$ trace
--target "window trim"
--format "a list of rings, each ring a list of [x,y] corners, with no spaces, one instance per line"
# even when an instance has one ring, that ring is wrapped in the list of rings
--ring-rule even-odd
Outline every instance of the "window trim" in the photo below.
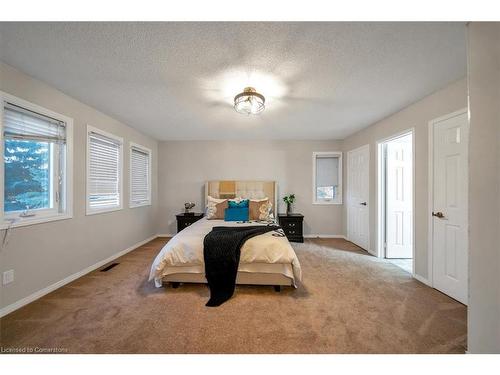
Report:
[[[87,123],[86,136],[86,195],[85,199],[86,203],[86,216],[118,211],[123,210],[123,142],[123,138],[95,127]],[[96,209],[90,207],[89,197],[90,187],[90,181],[89,177],[90,173],[90,139],[89,135],[93,132],[120,142],[119,170],[118,172],[119,176],[119,206],[115,207]]]
[[[146,206],[152,206],[152,188],[151,184],[152,180],[152,153],[151,149],[131,141],[129,143],[129,208],[134,208]],[[132,149],[135,148],[148,154],[149,165],[148,176],[148,197],[147,201],[140,203],[136,203],[132,201]]]
[[[0,164],[0,229],[20,227],[61,220],[71,219],[73,216],[73,119],[69,117],[5,92],[0,90],[0,153],[2,156]],[[59,120],[66,124],[66,147],[63,185],[61,190],[65,193],[62,199],[64,199],[64,211],[55,213],[53,209],[44,209],[34,216],[27,218],[20,217],[19,214],[4,212],[4,191],[5,183],[3,155],[4,153],[4,144],[3,129],[4,101],[17,105],[31,111]]]
[[[343,163],[343,159],[342,152],[338,151],[325,151],[321,152],[313,152],[312,159],[312,198],[312,205],[343,205],[343,184],[342,179],[343,175],[343,171],[342,167]],[[321,200],[316,200],[316,161],[318,157],[339,157],[338,174],[338,182],[337,197],[331,201]]]

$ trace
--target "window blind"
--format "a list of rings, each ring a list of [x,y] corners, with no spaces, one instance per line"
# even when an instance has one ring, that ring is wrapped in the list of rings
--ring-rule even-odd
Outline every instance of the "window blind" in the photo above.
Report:
[[[88,200],[89,208],[97,210],[116,207],[120,206],[120,177],[121,142],[115,139],[109,138],[101,134],[89,132],[89,151],[88,190]]]
[[[328,156],[330,157],[317,157],[316,162],[316,187],[325,187],[334,186],[338,185],[338,169],[339,157]]]
[[[3,130],[4,138],[13,139],[31,140],[62,143],[66,142],[66,123],[41,114],[31,111],[5,101],[4,106],[4,115]]]
[[[149,180],[150,166],[150,159],[149,152],[132,146],[131,151],[131,204],[139,204],[148,203],[150,199],[150,184]]]

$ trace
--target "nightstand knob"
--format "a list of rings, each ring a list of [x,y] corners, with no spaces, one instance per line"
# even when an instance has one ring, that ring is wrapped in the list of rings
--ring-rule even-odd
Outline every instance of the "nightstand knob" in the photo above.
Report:
[[[294,227],[295,225],[295,223],[290,223],[289,225],[290,227]]]
[[[295,234],[295,231],[289,231],[290,234]]]

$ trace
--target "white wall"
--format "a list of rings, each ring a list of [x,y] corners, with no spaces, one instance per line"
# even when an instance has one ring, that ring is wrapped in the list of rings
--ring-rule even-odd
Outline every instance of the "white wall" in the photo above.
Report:
[[[156,216],[157,200],[157,141],[150,138],[47,85],[18,71],[7,65],[0,63],[0,90],[34,103],[74,119],[74,188],[73,195],[74,203],[72,219],[11,229],[9,244],[0,251],[0,272],[11,269],[15,270],[15,281],[5,286],[0,286],[0,308],[7,306],[31,294],[113,255],[155,234],[157,226]],[[124,210],[90,216],[85,215],[86,164],[86,127],[87,123],[124,138]],[[152,150],[153,156],[152,181],[152,206],[128,209],[129,187],[129,157],[128,148],[129,140],[144,145]],[[4,230],[0,234],[3,237]]]
[[[376,219],[377,210],[376,199],[376,149],[378,141],[410,128],[414,128],[415,180],[416,189],[414,193],[415,201],[415,230],[414,237],[416,250],[415,265],[416,274],[425,279],[428,279],[428,259],[427,254],[428,218],[428,121],[466,107],[467,103],[467,82],[464,78],[435,93],[430,95],[398,112],[349,137],[343,141],[342,147],[345,155],[348,151],[366,144],[370,145],[370,190],[369,194],[370,208],[370,248],[376,251],[377,232]],[[343,233],[346,234],[347,212],[344,204],[343,217]],[[344,157],[344,187],[348,189],[347,182],[345,176],[346,171],[345,164],[348,158]]]
[[[469,298],[468,323],[468,350],[472,353],[500,353],[500,142],[500,23],[471,23],[468,27],[468,64],[470,123],[469,170]]]
[[[168,141],[159,143],[159,175],[158,179],[159,197],[159,233],[166,234],[176,233],[175,214],[182,212],[184,202],[191,201],[196,203],[195,211],[199,212],[203,211],[204,197],[204,183],[208,180],[236,179],[245,180],[271,180],[278,181],[279,186],[280,212],[285,212],[285,207],[281,199],[286,194],[295,193],[296,197],[295,211],[305,215],[304,234],[340,235],[342,231],[342,205],[312,205],[312,152],[317,151],[339,151],[341,146],[339,141]]]

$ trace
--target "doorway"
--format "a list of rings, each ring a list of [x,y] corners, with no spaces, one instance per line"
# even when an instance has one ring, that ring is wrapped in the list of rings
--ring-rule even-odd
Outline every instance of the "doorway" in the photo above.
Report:
[[[414,155],[413,130],[410,130],[378,142],[379,168],[379,184],[378,188],[379,194],[379,255],[387,259],[410,274],[414,274],[414,248],[413,244],[414,220],[413,216],[414,210]]]

